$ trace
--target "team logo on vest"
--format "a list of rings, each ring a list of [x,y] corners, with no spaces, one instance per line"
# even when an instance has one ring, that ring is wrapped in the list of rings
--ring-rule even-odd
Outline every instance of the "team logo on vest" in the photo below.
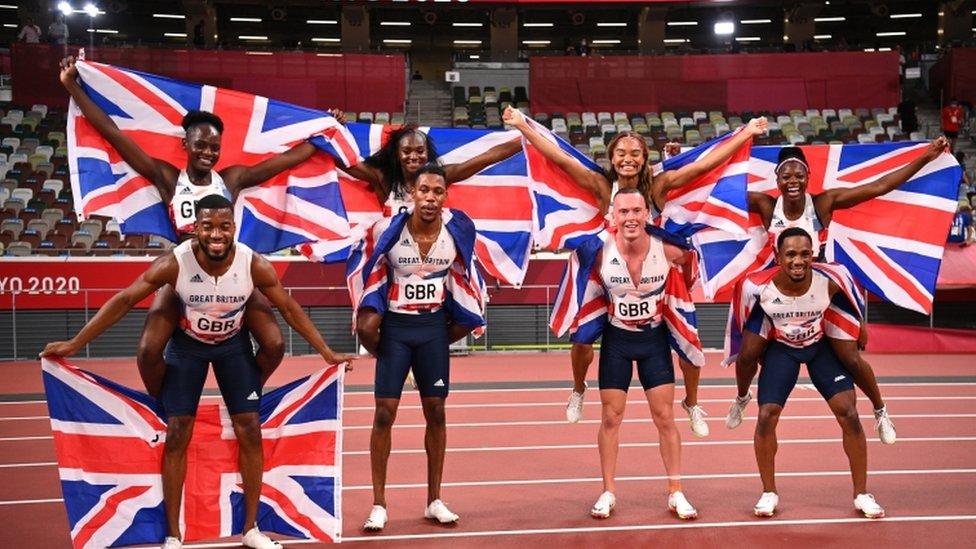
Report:
[[[783,304],[782,300],[778,297],[775,297],[772,301],[773,304]]]
[[[616,258],[612,258],[610,262],[611,265],[620,265],[620,263],[618,259]]]
[[[199,273],[194,275],[194,276],[190,278],[190,282],[195,283],[201,283],[204,281],[203,280]]]
[[[782,219],[778,219],[774,224],[775,227],[785,227],[785,223]]]
[[[410,240],[407,238],[406,238],[400,242],[400,245],[406,247],[410,247]]]
[[[180,192],[180,194],[193,194],[193,190],[189,187],[183,187]]]

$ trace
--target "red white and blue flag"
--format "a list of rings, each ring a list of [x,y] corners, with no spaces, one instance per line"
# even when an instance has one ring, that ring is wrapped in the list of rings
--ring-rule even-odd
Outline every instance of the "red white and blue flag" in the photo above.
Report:
[[[775,267],[751,273],[740,280],[736,285],[731,304],[725,342],[725,358],[722,363],[727,366],[734,363],[740,350],[744,331],[748,330],[766,339],[776,339],[776,331],[769,316],[756,314],[760,296],[766,285],[770,284],[779,267]],[[830,338],[844,340],[857,340],[860,332],[860,326],[865,314],[865,303],[859,288],[849,272],[843,265],[827,263],[814,263],[812,267],[812,276],[822,276],[837,285],[840,290],[831,301],[822,318],[824,335]]]
[[[550,318],[550,328],[558,337],[570,332],[572,342],[592,343],[599,339],[608,320],[610,302],[599,272],[602,252],[606,238],[613,238],[606,230],[583,241],[572,251],[555,300]],[[704,366],[704,355],[698,333],[695,307],[683,274],[678,267],[671,266],[666,279],[661,304],[662,318],[667,329],[669,344],[679,357],[699,367]],[[677,245],[676,238],[656,227],[648,226],[647,230],[653,236]]]
[[[687,238],[706,228],[715,228],[734,234],[743,234],[748,226],[748,209],[747,196],[748,168],[752,141],[748,140],[732,153],[731,157],[689,183],[668,191],[666,204],[656,224],[671,233]],[[715,148],[734,136],[740,130],[720,136],[665,160],[659,165],[661,171],[680,169],[703,158]]]
[[[865,289],[897,305],[926,314],[931,311],[933,296],[946,238],[955,210],[961,168],[950,154],[945,153],[926,166],[895,191],[848,209],[835,211],[827,231],[826,260],[844,265]],[[852,187],[871,182],[907,164],[922,154],[928,143],[895,142],[880,144],[818,145],[802,147],[810,167],[808,191],[812,196],[829,189]],[[747,235],[704,230],[692,238],[700,254],[705,297],[727,296],[738,281],[749,273],[769,267],[773,260],[772,246],[758,216],[752,215]],[[780,147],[753,147],[749,168],[749,190],[777,195],[774,169]]]
[[[117,126],[153,157],[183,168],[187,158],[181,145],[183,116],[190,110],[205,110],[220,116],[225,125],[220,159],[215,169],[236,165],[252,165],[285,151],[316,133],[328,137],[322,142],[333,151],[335,158],[346,159],[352,150],[350,134],[328,114],[237,91],[184,82],[109,65],[81,61],[77,63],[83,89]],[[240,240],[261,254],[311,241],[342,239],[349,231],[338,186],[334,161],[326,155],[318,155],[254,188],[242,191],[237,201],[236,214]],[[167,208],[153,184],[133,170],[72,104],[68,112],[67,135],[71,180],[76,212],[83,217],[98,215],[118,218],[124,233],[150,233],[177,240]]]
[[[155,399],[58,360],[42,359],[43,377],[57,456],[62,490],[74,547],[81,549],[162,543],[167,531],[162,496],[161,463],[166,431],[165,415]],[[341,366],[329,368],[262,395],[260,411],[264,449],[264,471],[257,523],[262,531],[321,541],[339,541],[341,530],[341,405],[343,392]],[[200,405],[189,449],[181,525],[185,540],[212,539],[240,534],[243,526],[243,494],[237,460],[238,448],[229,415],[222,404],[206,403]]]
[[[443,215],[444,226],[453,240],[457,251],[457,257],[450,267],[445,282],[446,297],[444,305],[453,322],[473,328],[476,336],[483,334],[487,296],[484,281],[477,267],[476,244],[476,229],[472,221],[464,212],[444,208]],[[390,284],[391,268],[386,255],[398,241],[409,218],[409,214],[402,213],[390,218],[382,219],[368,229],[364,237],[350,255],[347,265],[346,277],[355,320],[359,307],[371,307],[381,315],[387,310],[391,288]]]

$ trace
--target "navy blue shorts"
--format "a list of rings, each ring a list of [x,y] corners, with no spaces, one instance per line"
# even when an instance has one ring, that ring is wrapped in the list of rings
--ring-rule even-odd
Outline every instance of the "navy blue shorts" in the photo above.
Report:
[[[160,397],[166,416],[178,416],[195,415],[204,386],[210,364],[212,364],[219,388],[229,413],[234,414],[258,411],[262,389],[260,371],[256,362],[249,334],[244,330],[227,340],[216,344],[203,343],[187,335],[178,328],[165,348],[164,357],[166,368]]]
[[[599,389],[618,389],[626,392],[629,388],[633,373],[633,364],[636,360],[638,376],[644,391],[662,385],[675,383],[675,374],[665,326],[661,325],[648,332],[635,332],[626,330],[607,324],[603,332],[600,351],[599,366]]]
[[[435,312],[416,315],[386,312],[381,323],[375,379],[374,394],[376,398],[400,398],[408,372],[412,368],[421,397],[447,397],[449,390],[449,351],[448,322],[446,312],[441,309]]]
[[[822,339],[816,343],[804,348],[794,348],[777,341],[770,342],[764,354],[759,378],[758,397],[759,404],[776,404],[784,406],[798,379],[801,362],[806,364],[809,377],[825,401],[846,390],[853,390],[854,386],[851,376],[838,360],[826,339]]]

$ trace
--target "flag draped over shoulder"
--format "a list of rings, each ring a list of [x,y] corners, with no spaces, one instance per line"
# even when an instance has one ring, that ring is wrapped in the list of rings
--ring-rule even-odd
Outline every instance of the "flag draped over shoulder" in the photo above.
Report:
[[[865,289],[897,305],[926,314],[930,312],[947,233],[955,211],[961,169],[951,154],[945,153],[925,166],[896,190],[848,209],[836,210],[827,231],[826,260],[844,265]],[[895,142],[879,144],[825,145],[802,146],[810,168],[808,192],[815,195],[825,190],[852,187],[872,182],[904,166],[922,154],[929,145],[925,143]],[[701,231],[691,239],[700,253],[704,291],[707,298],[729,295],[736,283],[749,273],[769,267],[774,259],[771,243],[758,215],[751,215],[747,234],[732,234],[721,231]],[[753,147],[749,167],[749,191],[776,193],[775,167],[780,147]]]
[[[550,319],[550,329],[559,337],[569,332],[574,343],[593,343],[600,337],[607,322],[610,303],[599,272],[601,254],[606,238],[613,238],[605,230],[580,243],[572,252],[557,294]],[[695,307],[681,270],[672,265],[665,281],[662,303],[662,315],[672,349],[682,358],[699,367],[704,365],[704,355],[698,334]],[[675,244],[675,238],[656,227],[648,226],[647,230],[653,236]]]
[[[180,141],[185,134],[180,121],[189,110],[205,110],[220,116],[224,124],[221,154],[216,170],[235,165],[251,166],[287,150],[315,133],[325,136],[321,143],[337,157],[354,163],[352,137],[331,115],[262,97],[226,89],[189,83],[100,63],[80,61],[76,63],[84,91],[107,114],[126,135],[151,156],[181,169],[186,166],[186,155]],[[267,253],[309,241],[342,239],[349,231],[332,158],[318,155],[258,186],[241,192],[236,205],[238,239],[257,251]],[[67,137],[70,173],[76,213],[83,217],[97,215],[118,218],[124,233],[150,233],[175,241],[177,237],[167,208],[154,184],[134,171],[72,103],[68,110]]]
[[[446,296],[445,307],[453,322],[468,327],[475,328],[475,334],[480,335],[485,324],[485,308],[487,297],[484,281],[476,265],[475,244],[476,237],[474,223],[461,211],[444,208],[444,226],[453,240],[458,255],[450,267],[445,284]],[[360,307],[371,307],[381,315],[387,310],[389,291],[389,278],[391,269],[386,255],[397,242],[410,216],[407,212],[390,218],[382,219],[369,229],[347,262],[347,283],[353,308],[353,320]]]
[[[765,286],[772,283],[773,276],[778,272],[779,266],[750,273],[737,283],[733,294],[725,340],[725,358],[723,364],[728,365],[734,363],[741,347],[743,332],[747,329],[766,339],[771,339],[775,336],[771,321],[765,316],[752,325],[748,323],[762,291]],[[824,314],[824,332],[826,337],[847,340],[858,340],[861,322],[865,314],[865,305],[862,294],[850,273],[843,265],[826,263],[813,263],[813,276],[822,276],[827,278],[838,286],[840,291],[831,301],[829,308]]]
[[[60,479],[73,545],[80,549],[112,547],[162,542],[167,533],[160,470],[167,423],[156,399],[57,360],[42,359],[43,378],[57,455]],[[260,530],[322,541],[338,541],[341,534],[341,427],[342,375],[341,366],[328,368],[262,395],[259,409],[264,449],[264,472],[257,520]],[[237,459],[237,444],[230,418],[222,403],[201,403],[189,448],[183,507],[184,541],[225,537],[241,533],[244,518],[243,495]]]

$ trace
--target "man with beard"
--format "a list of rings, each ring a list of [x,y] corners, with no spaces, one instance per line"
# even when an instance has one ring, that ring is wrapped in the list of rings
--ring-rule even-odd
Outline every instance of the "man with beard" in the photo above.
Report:
[[[838,322],[838,315],[845,316],[856,325],[857,308],[848,290],[842,288],[831,270],[814,265],[813,239],[803,228],[791,227],[782,231],[777,238],[777,267],[751,275],[741,292],[751,305],[745,317],[743,335],[745,340],[758,338],[769,342],[761,359],[758,394],[760,408],[754,438],[754,448],[764,492],[754,508],[754,515],[762,517],[774,516],[779,500],[775,479],[775,458],[777,450],[776,426],[790,393],[797,383],[801,363],[805,363],[812,383],[827,402],[843,432],[843,446],[848,458],[853,481],[854,507],[868,518],[884,518],[884,510],[866,490],[867,474],[866,438],[858,415],[852,377],[839,361],[825,335],[825,324]],[[755,368],[756,356],[739,353],[735,367]]]
[[[195,236],[157,259],[134,283],[111,298],[71,340],[49,343],[40,356],[70,356],[117,322],[135,305],[166,284],[171,284],[182,304],[179,328],[174,332],[165,352],[166,371],[159,398],[167,417],[167,430],[162,463],[163,496],[168,526],[164,549],[182,548],[180,525],[182,491],[186,472],[186,454],[209,365],[213,364],[215,375],[239,444],[239,462],[243,485],[245,511],[242,543],[247,547],[262,549],[281,548],[279,544],[261,533],[255,525],[262,480],[263,462],[261,427],[258,413],[262,388],[261,375],[244,322],[244,307],[256,288],[277,307],[285,320],[311,344],[329,365],[347,361],[350,357],[333,353],[306,314],[282,286],[270,262],[244,245],[234,241],[235,227],[231,202],[220,195],[207,195],[195,207]]]

